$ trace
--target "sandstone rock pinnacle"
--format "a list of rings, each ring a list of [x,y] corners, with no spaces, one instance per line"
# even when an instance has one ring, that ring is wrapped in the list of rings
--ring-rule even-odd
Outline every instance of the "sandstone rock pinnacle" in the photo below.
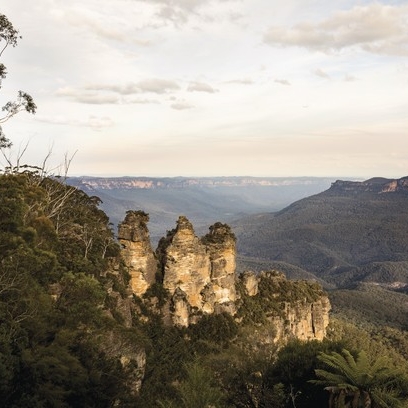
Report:
[[[157,270],[157,263],[155,255],[151,247],[149,232],[146,224],[149,220],[149,215],[141,211],[127,211],[125,219],[119,226],[118,231],[118,239],[122,247],[122,256],[131,276],[130,286],[134,294],[140,296],[144,294],[151,284],[155,282],[155,278]]]

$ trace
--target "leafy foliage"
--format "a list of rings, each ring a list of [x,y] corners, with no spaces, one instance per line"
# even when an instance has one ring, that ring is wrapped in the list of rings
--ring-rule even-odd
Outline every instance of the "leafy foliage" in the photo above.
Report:
[[[17,99],[14,101],[9,101],[1,108],[4,113],[4,116],[0,117],[0,124],[5,122],[18,113],[23,110],[33,114],[36,112],[37,107],[32,97],[27,93],[20,90],[17,95]],[[13,25],[4,14],[0,14],[0,58],[8,46],[15,47],[21,37]],[[6,138],[0,125],[0,149],[7,148],[11,146],[10,140]],[[2,63],[0,63],[0,89],[2,81],[7,76],[7,67]]]
[[[400,370],[391,367],[389,362],[385,356],[379,357],[375,360],[370,360],[364,350],[360,351],[355,358],[348,350],[343,349],[341,353],[333,352],[328,354],[324,353],[320,353],[318,357],[319,361],[327,368],[314,370],[319,380],[313,380],[313,383],[326,386],[326,389],[331,393],[330,399],[337,404],[344,403],[349,399],[353,408],[366,407],[373,407],[396,408],[405,406],[407,394],[400,389],[402,384],[405,389],[408,385],[408,378],[404,377]]]
[[[35,173],[27,173],[0,175],[0,397],[4,406],[60,406],[107,407],[116,402],[136,399],[124,370],[116,352],[104,353],[110,340],[99,342],[97,333],[110,332],[122,328],[118,322],[108,316],[105,299],[108,295],[105,286],[109,284],[107,255],[118,255],[118,249],[113,237],[106,215],[97,208],[98,200],[87,195],[52,178],[43,178]],[[133,339],[135,348],[143,342],[136,327],[122,332],[121,336]]]

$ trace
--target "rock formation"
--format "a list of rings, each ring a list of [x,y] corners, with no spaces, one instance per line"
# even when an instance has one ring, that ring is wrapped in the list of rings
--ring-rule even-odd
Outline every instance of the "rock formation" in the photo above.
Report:
[[[122,257],[127,267],[131,277],[130,285],[132,290],[135,295],[139,296],[143,295],[151,284],[155,282],[155,276],[157,269],[157,262],[151,246],[149,232],[146,224],[150,217],[142,211],[128,211],[124,221],[119,225],[118,232],[118,240],[122,247]]]
[[[163,278],[163,287],[169,291],[171,298],[171,310],[174,323],[181,326],[186,326],[195,321],[195,316],[200,313],[209,313],[227,311],[234,315],[236,298],[235,285],[235,259],[236,253],[234,236],[227,225],[217,223],[210,227],[210,232],[201,240],[196,236],[192,225],[185,216],[180,216],[176,228],[168,233],[167,237],[162,239],[159,243],[157,254]]]
[[[229,226],[221,223],[216,223],[209,228],[209,233],[200,239],[196,236],[192,225],[186,217],[180,216],[174,229],[168,232],[166,237],[161,238],[155,254],[151,248],[147,226],[148,216],[144,212],[127,212],[125,220],[119,227],[119,240],[122,245],[123,258],[131,276],[131,288],[134,294],[140,297],[155,283],[162,286],[167,294],[166,300],[158,310],[162,315],[165,322],[181,327],[185,327],[197,322],[201,315],[225,312],[235,316],[243,301],[237,292],[236,263],[236,239]],[[303,282],[287,281],[283,274],[276,272],[264,272],[258,275],[251,272],[246,272],[240,276],[240,284],[244,291],[244,296],[256,298],[259,305],[265,304],[267,295],[271,310],[267,312],[268,320],[274,327],[274,342],[291,337],[306,340],[315,339],[322,340],[325,336],[330,306],[328,298],[316,284]],[[152,297],[146,304],[158,304]]]
[[[180,216],[175,230],[171,231],[167,237],[166,241],[161,250],[163,254],[161,258],[163,277],[163,285],[172,295],[178,289],[185,293],[187,301],[191,307],[202,309],[202,299],[201,292],[210,281],[210,260],[205,246],[195,234],[192,224],[188,221],[186,217]]]
[[[252,272],[246,272],[240,276],[246,295],[250,297],[257,297],[258,304],[265,304],[272,305],[271,310],[266,313],[267,319],[273,326],[275,330],[273,341],[275,343],[285,341],[289,338],[296,338],[302,340],[323,340],[326,334],[326,329],[329,323],[329,313],[331,306],[327,296],[314,282],[298,281],[288,281],[282,273],[274,271],[262,272],[257,276]]]

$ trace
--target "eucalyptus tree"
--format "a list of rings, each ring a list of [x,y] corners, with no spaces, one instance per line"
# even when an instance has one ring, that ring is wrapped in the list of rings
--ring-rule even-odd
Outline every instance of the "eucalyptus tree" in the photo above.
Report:
[[[2,130],[1,125],[2,124],[21,111],[26,111],[33,114],[35,113],[37,107],[32,97],[27,93],[20,90],[15,100],[6,102],[1,109],[3,114],[0,118],[0,148],[9,148],[11,144],[10,140],[6,138]],[[13,25],[4,14],[0,14],[0,59],[5,51],[9,46],[15,47],[21,37]],[[0,60],[0,87],[1,89],[2,81],[6,78],[7,72],[7,68]]]

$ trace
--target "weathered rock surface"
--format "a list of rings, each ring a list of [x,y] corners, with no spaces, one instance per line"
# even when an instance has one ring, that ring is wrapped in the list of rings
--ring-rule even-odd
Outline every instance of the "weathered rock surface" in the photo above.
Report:
[[[274,271],[269,272],[263,272],[256,276],[253,272],[246,272],[239,277],[245,289],[246,295],[252,297],[268,297],[276,300],[273,310],[267,313],[269,322],[271,322],[275,330],[273,342],[278,343],[286,342],[289,338],[296,338],[300,340],[322,340],[326,335],[326,330],[329,323],[329,312],[331,308],[330,302],[326,294],[311,282],[301,281],[287,281],[284,274]],[[262,285],[262,291],[259,290]]]
[[[163,285],[170,293],[172,305],[170,309],[172,313],[173,323],[182,326],[187,326],[196,319],[195,314],[200,313],[218,313],[225,311],[234,314],[236,310],[235,305],[236,296],[235,281],[235,259],[236,255],[235,238],[228,226],[221,223],[217,223],[210,227],[210,232],[204,238],[200,239],[196,236],[192,225],[186,217],[182,216],[178,219],[176,228],[168,233],[167,237],[161,240],[157,251],[160,267],[163,277]]]
[[[209,233],[200,239],[196,236],[192,225],[186,217],[180,216],[174,229],[161,239],[155,254],[151,248],[147,226],[148,216],[144,212],[127,212],[125,220],[119,227],[119,240],[123,247],[123,257],[131,275],[131,289],[135,295],[142,296],[154,282],[162,286],[168,292],[167,301],[159,310],[165,323],[183,327],[197,322],[201,315],[225,312],[235,316],[241,301],[237,292],[236,271],[236,239],[229,226],[221,223],[216,223],[209,228]],[[267,286],[270,304],[274,309],[267,313],[269,323],[275,327],[267,332],[274,333],[273,340],[276,344],[283,339],[293,337],[303,340],[320,339],[324,338],[329,320],[330,303],[326,295],[318,289],[309,287],[307,283],[297,283],[293,281],[287,281],[283,274],[275,272],[264,272],[258,275],[250,272],[240,275],[240,283],[248,297],[259,297],[260,305]]]
[[[324,297],[312,303],[305,301],[299,301],[294,304],[286,302],[284,306],[284,318],[278,317],[273,318],[273,322],[277,331],[276,336],[276,340],[280,340],[286,338],[296,338],[300,340],[323,340],[326,335],[326,330],[329,320],[330,303],[328,297]]]
[[[118,239],[122,247],[122,257],[126,265],[131,276],[130,286],[134,294],[140,296],[144,294],[151,284],[155,282],[155,277],[157,269],[157,263],[156,258],[151,246],[149,232],[147,226],[149,215],[141,211],[128,211],[124,221],[119,225],[118,232]]]
[[[216,305],[220,306],[221,310],[229,311],[233,315],[235,312],[235,302],[237,297],[235,283],[236,255],[236,239],[229,226],[221,223],[217,223],[209,228],[211,230],[202,240],[206,246],[209,255],[211,268],[210,273],[211,287],[215,297],[209,302],[207,302],[207,309],[209,310]]]
[[[192,224],[185,217],[181,216],[178,221],[176,229],[171,232],[167,238],[167,245],[163,250],[164,254],[161,260],[164,274],[163,277],[163,286],[169,291],[171,295],[175,293],[176,289],[182,290],[186,294],[186,299],[191,307],[202,309],[202,297],[201,292],[210,281],[210,260],[205,246],[195,234]]]

